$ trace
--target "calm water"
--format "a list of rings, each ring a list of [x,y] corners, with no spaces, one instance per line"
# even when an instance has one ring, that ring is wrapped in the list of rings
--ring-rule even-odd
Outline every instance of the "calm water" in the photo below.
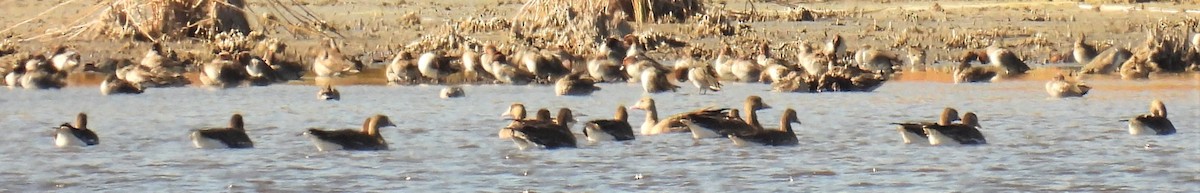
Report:
[[[733,84],[713,95],[686,94],[696,90],[688,84],[680,94],[655,94],[662,116],[711,105],[737,107],[748,94],[761,95],[774,109],[760,111],[760,119],[767,127],[777,127],[780,113],[787,107],[798,109],[802,123],[797,129],[802,145],[788,148],[735,147],[726,139],[693,140],[686,133],[639,137],[636,141],[593,144],[570,150],[517,150],[512,141],[496,139],[496,130],[507,123],[499,116],[511,102],[522,102],[532,109],[568,107],[583,115],[581,121],[611,117],[616,104],[632,105],[640,96],[640,87],[630,84],[607,84],[592,97],[554,97],[550,86],[467,86],[467,98],[445,100],[437,98],[438,86],[389,87],[385,86],[341,86],[343,102],[316,101],[315,87],[293,85],[217,90],[190,88],[151,89],[139,96],[101,96],[94,87],[74,87],[56,91],[0,90],[0,125],[9,134],[0,136],[0,192],[200,192],[305,191],[508,192],[528,190],[544,192],[735,192],[943,192],[950,191],[991,192],[1000,190],[1045,191],[1200,192],[1200,145],[1196,117],[1200,117],[1200,82],[1187,77],[1179,80],[1142,82],[1107,80],[1088,81],[1096,89],[1083,99],[1048,99],[1039,80],[959,85],[930,82],[890,82],[873,93],[796,94],[767,92],[769,86],[757,84]],[[890,122],[931,120],[946,106],[979,113],[989,145],[970,147],[934,147],[903,144]],[[299,134],[308,127],[357,128],[367,116],[378,113],[391,116],[398,126],[381,130],[393,150],[374,152],[319,152]],[[193,128],[225,126],[231,113],[244,113],[248,131],[258,148],[246,150],[193,150],[186,135]],[[1180,133],[1172,136],[1129,136],[1120,120],[1146,112],[1150,99],[1163,98]],[[101,146],[61,149],[52,146],[51,127],[71,120],[80,111],[90,113],[90,127],[102,137]],[[629,111],[635,129],[644,119],[644,111]]]

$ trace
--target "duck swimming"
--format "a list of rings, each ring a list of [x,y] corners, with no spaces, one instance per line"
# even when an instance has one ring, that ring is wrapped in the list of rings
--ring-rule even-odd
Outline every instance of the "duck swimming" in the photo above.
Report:
[[[76,118],[76,122],[74,126],[67,123],[64,123],[56,128],[54,139],[56,147],[85,146],[99,145],[99,138],[93,131],[87,128],[87,115],[84,113],[79,113]]]
[[[618,106],[613,119],[604,119],[588,121],[584,126],[583,133],[586,137],[588,141],[594,142],[605,141],[619,141],[634,140],[635,136],[631,126],[627,121],[628,115],[625,106]]]
[[[323,130],[315,128],[311,128],[303,134],[312,141],[319,151],[344,150],[358,150],[362,151],[381,150],[388,150],[388,144],[379,132],[379,128],[384,127],[395,126],[386,115],[374,115],[364,121],[361,130],[356,131],[351,129],[333,130]]]
[[[332,87],[332,84],[326,84],[324,88],[323,86],[319,91],[317,95],[319,100],[327,100],[325,101],[334,100],[340,100],[340,94],[338,90]]]
[[[694,138],[710,138],[725,137],[731,135],[747,136],[762,130],[762,128],[757,119],[757,110],[768,109],[771,107],[763,102],[760,96],[748,96],[744,104],[744,109],[748,115],[743,121],[729,116],[728,109],[717,109],[713,110],[703,109],[689,113],[681,118],[681,122],[688,126],[692,133]]]
[[[935,146],[944,145],[976,145],[987,144],[987,141],[979,129],[981,128],[976,115],[972,112],[966,112],[962,118],[962,123],[946,125],[923,125],[923,129],[928,135],[928,140],[930,144]]]
[[[208,128],[196,130],[193,130],[190,135],[194,147],[203,149],[218,148],[253,148],[253,143],[246,133],[243,120],[242,115],[238,114],[234,114],[230,119],[229,127],[223,128]]]
[[[940,125],[945,126],[953,124],[956,121],[960,120],[959,114],[956,109],[948,107],[944,109],[937,122],[926,122],[904,123],[892,123],[897,125],[897,130],[901,135],[902,139],[905,144],[909,144],[915,141],[927,141],[928,135],[924,129],[924,125]]]
[[[1128,120],[1123,120],[1129,122],[1128,127],[1130,135],[1170,135],[1176,133],[1176,130],[1171,121],[1167,117],[1167,111],[1164,103],[1160,100],[1155,99],[1150,103],[1150,113],[1140,115]]]
[[[569,122],[569,116],[559,116],[555,121],[517,121],[511,128],[511,138],[520,150],[524,150],[529,148],[536,147],[547,149],[570,148],[577,147],[575,136],[570,130],[567,124],[559,124]],[[540,115],[543,110],[548,113],[550,111],[544,109],[539,111]]]
[[[740,135],[732,134],[728,136],[736,146],[760,145],[767,146],[793,146],[799,143],[798,139],[791,126],[791,123],[801,124],[794,109],[788,108],[783,114],[781,120],[781,124],[780,129],[762,130],[749,135]]]

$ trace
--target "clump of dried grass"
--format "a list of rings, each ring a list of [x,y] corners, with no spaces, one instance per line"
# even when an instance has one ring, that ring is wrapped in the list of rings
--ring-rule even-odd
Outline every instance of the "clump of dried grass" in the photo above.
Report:
[[[410,12],[398,18],[399,22],[399,24],[404,25],[410,26],[415,25],[420,25],[421,23],[421,19],[418,15],[417,12]]]
[[[107,0],[98,2],[91,8],[92,12],[86,13],[70,25],[30,39],[41,38],[45,36],[74,38],[82,36],[86,38],[104,38],[117,39],[130,38],[156,42],[186,38],[210,38],[221,33],[239,33],[246,35],[256,30],[251,27],[251,18],[263,27],[259,30],[273,30],[279,27],[295,35],[323,34],[322,21],[307,9],[286,4],[278,0],[267,0],[261,4],[271,10],[263,13],[261,17],[245,17],[253,11],[245,8],[246,0]]]
[[[471,17],[456,21],[452,21],[451,23],[458,23],[458,30],[469,33],[487,32],[499,30],[504,29],[508,29],[512,27],[512,22],[506,19],[493,17],[494,18],[486,19],[474,17]]]

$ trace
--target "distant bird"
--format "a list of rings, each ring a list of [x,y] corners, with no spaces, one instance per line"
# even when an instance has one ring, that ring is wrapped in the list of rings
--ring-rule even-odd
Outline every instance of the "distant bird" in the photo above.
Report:
[[[640,74],[641,78],[641,84],[645,93],[651,93],[674,92],[679,87],[669,82],[668,78],[666,76],[666,72],[656,68],[648,68],[643,70]]]
[[[62,72],[73,72],[81,69],[80,60],[80,54],[76,51],[65,46],[56,46],[51,57],[51,62],[57,71]]]
[[[788,108],[783,114],[780,123],[781,124],[779,129],[763,130],[747,135],[742,135],[732,134],[728,136],[736,146],[760,145],[767,146],[791,146],[798,145],[799,142],[797,137],[792,128],[791,123],[801,124],[794,109]]]
[[[972,112],[966,112],[962,118],[962,123],[958,124],[942,125],[936,124],[923,126],[924,130],[928,135],[928,138],[930,145],[975,145],[988,144],[984,136],[979,129],[981,128],[977,116]]]
[[[754,61],[750,60],[748,56],[743,55],[731,60],[729,64],[730,68],[730,73],[733,75],[732,78],[733,79],[740,82],[755,82],[759,80],[759,77],[762,73],[762,67],[758,64],[754,63]]]
[[[1020,58],[1010,50],[1002,48],[995,44],[987,48],[987,60],[994,65],[1002,68],[1005,75],[1016,75],[1023,74],[1031,68]]]
[[[693,137],[698,139],[705,138],[714,138],[725,137],[732,135],[746,136],[762,130],[762,126],[757,119],[757,110],[768,109],[772,107],[764,103],[760,97],[751,95],[744,101],[744,110],[747,114],[746,118],[742,120],[738,120],[738,118],[729,116],[728,109],[704,109],[698,110],[683,116],[680,121],[688,127],[692,131]]]
[[[1072,54],[1076,62],[1080,64],[1088,64],[1097,56],[1098,52],[1096,48],[1092,45],[1086,44],[1086,35],[1080,33],[1079,38],[1075,41]]]
[[[1129,122],[1128,127],[1130,135],[1170,135],[1176,133],[1176,129],[1168,118],[1167,115],[1167,110],[1164,103],[1162,101],[1155,99],[1150,103],[1150,113],[1140,115],[1128,120],[1122,120]]]
[[[897,125],[897,129],[901,135],[902,139],[905,144],[909,144],[915,141],[923,143],[928,141],[928,135],[924,129],[924,125],[937,125],[948,126],[961,119],[956,109],[948,107],[944,108],[937,122],[921,122],[899,123],[892,123]]]
[[[201,148],[205,149],[212,148],[253,148],[253,143],[246,133],[243,120],[242,115],[238,114],[234,114],[230,119],[229,127],[223,128],[206,128],[192,131],[190,135],[193,145],[197,148]]]
[[[511,128],[513,142],[522,150],[533,148],[555,149],[562,148],[577,148],[577,142],[574,135],[566,124],[558,124],[565,123],[569,121],[566,116],[559,116],[555,121],[530,121],[516,122]]]
[[[999,75],[1003,73],[1001,69],[993,66],[971,66],[970,62],[977,59],[982,61],[987,56],[979,56],[976,52],[966,51],[960,59],[960,63],[953,71],[952,75],[955,83],[985,82],[989,82],[993,80],[998,79]]]
[[[538,110],[536,118],[532,119],[526,119],[527,113],[525,106],[521,103],[514,103],[509,106],[509,108],[500,116],[505,117],[509,117],[512,122],[508,125],[500,129],[498,135],[500,139],[511,139],[512,133],[512,128],[518,124],[525,121],[551,121],[550,114],[548,110],[544,111]]]
[[[329,38],[325,38],[321,46],[318,48],[315,60],[311,68],[314,73],[319,77],[329,77],[339,75],[344,72],[355,67],[351,63],[341,51],[335,40]]]
[[[110,73],[106,78],[100,85],[100,92],[102,95],[119,94],[140,94],[144,92],[144,89],[139,85],[134,84],[124,80],[119,79],[116,75]]]
[[[321,100],[340,100],[340,94],[338,90],[332,87],[332,84],[326,84],[318,93],[318,99]]]
[[[854,58],[859,67],[865,70],[873,72],[882,72],[885,74],[889,74],[894,73],[894,70],[903,63],[895,53],[877,48],[874,48],[870,46],[866,46],[856,52]]]
[[[723,45],[716,57],[713,63],[712,67],[713,67],[717,77],[721,79],[734,79],[735,76],[732,71],[732,66],[733,62],[736,58],[735,53],[729,45]]]
[[[202,84],[218,88],[230,88],[239,86],[242,81],[246,79],[246,77],[243,65],[235,61],[232,55],[226,52],[218,53],[218,56],[210,62],[202,65],[199,78]]]
[[[439,96],[444,99],[451,98],[457,98],[464,97],[465,93],[461,86],[450,86],[446,87],[441,90]]]
[[[23,74],[19,76],[20,86],[26,89],[58,89],[66,86],[66,74],[61,73],[50,64],[45,57],[40,54],[25,62],[25,70]]]
[[[583,134],[586,136],[587,140],[592,142],[607,141],[617,141],[634,140],[635,136],[631,126],[628,122],[628,115],[625,106],[618,106],[613,119],[607,119],[591,120],[584,124]]]
[[[20,82],[22,78],[27,71],[25,65],[14,65],[12,70],[5,74],[5,82],[7,87],[11,89],[16,88],[21,86]]]
[[[909,68],[910,71],[925,71],[929,67],[929,63],[927,57],[926,47],[914,46],[909,46],[907,50],[909,51],[907,56]]]
[[[1081,70],[1083,74],[1108,74],[1116,72],[1126,61],[1132,57],[1133,53],[1127,49],[1119,46],[1113,46],[1113,47],[1101,53],[1085,65]]]
[[[338,130],[323,130],[315,128],[311,128],[303,134],[312,141],[319,151],[346,150],[371,151],[374,150],[388,150],[388,145],[378,130],[382,127],[396,126],[386,115],[375,115],[365,120],[363,124],[361,130],[346,129]]]
[[[591,95],[592,93],[602,89],[599,87],[595,86],[595,81],[590,78],[585,78],[583,73],[572,73],[558,79],[555,84],[555,94],[558,96],[584,96]]]
[[[643,135],[653,135],[669,133],[689,132],[688,127],[680,122],[678,120],[683,117],[681,115],[665,117],[660,120],[657,109],[655,99],[648,97],[644,97],[631,107],[631,109],[638,110],[644,110],[646,113],[644,121],[640,127],[640,133]]]
[[[619,62],[621,60],[610,60],[606,54],[597,54],[587,60],[587,65],[589,74],[593,80],[600,82],[614,82],[625,81],[627,78],[625,74],[622,70],[622,67]]]
[[[495,56],[496,60],[491,63],[493,74],[500,83],[515,85],[526,85],[534,82],[535,78],[535,75],[527,71],[521,70],[505,61],[506,56],[499,54]]]
[[[76,118],[75,126],[65,123],[56,128],[55,135],[55,145],[58,147],[81,146],[87,146],[98,145],[100,141],[96,133],[87,128],[87,115],[84,113],[79,113]]]
[[[1092,88],[1081,81],[1077,80],[1067,80],[1065,76],[1061,73],[1056,75],[1053,79],[1049,81],[1045,84],[1045,88],[1048,94],[1052,97],[1058,98],[1067,97],[1081,97],[1087,94],[1090,90]]]
[[[557,114],[556,113],[556,118],[552,121],[556,124],[565,126],[569,129],[574,127],[574,125],[578,122],[574,117],[574,115],[572,111],[568,108],[560,108]]]
[[[387,66],[385,72],[385,76],[389,84],[413,84],[422,78],[422,76],[410,53],[406,52],[400,52]]]
[[[164,56],[163,48],[161,44],[156,42],[152,44],[150,48],[143,57],[139,64],[143,67],[154,69],[164,67],[167,59]]]
[[[701,65],[690,67],[688,71],[688,80],[698,89],[698,93],[704,94],[708,91],[716,92],[721,90],[722,85],[719,81],[719,77],[717,77],[717,73],[713,67],[709,65],[699,64]]]
[[[437,84],[441,83],[445,77],[460,70],[453,68],[450,62],[453,58],[446,57],[444,51],[438,50],[439,51],[428,52],[421,54],[417,61],[418,70],[423,77],[430,79],[432,83]]]

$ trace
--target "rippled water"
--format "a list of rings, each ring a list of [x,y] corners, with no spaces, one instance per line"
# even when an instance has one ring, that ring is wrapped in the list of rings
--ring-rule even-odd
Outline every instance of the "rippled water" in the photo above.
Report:
[[[341,86],[343,102],[316,101],[314,87],[293,85],[215,90],[191,88],[152,89],[139,96],[100,96],[94,87],[75,87],[52,91],[0,90],[0,123],[8,134],[0,136],[0,192],[29,192],[52,191],[81,192],[352,191],[461,192],[473,191],[616,192],[638,191],[695,192],[832,192],[1075,191],[1200,192],[1200,142],[1196,141],[1200,102],[1200,83],[1193,79],[1145,82],[1102,80],[1090,81],[1095,90],[1085,98],[1048,99],[1039,80],[959,85],[930,82],[891,82],[872,93],[830,93],[816,94],[770,93],[768,85],[736,83],[713,95],[685,94],[696,91],[688,84],[680,94],[655,94],[662,116],[711,105],[737,107],[748,94],[760,95],[775,108],[761,111],[760,119],[767,127],[776,127],[784,107],[796,108],[803,123],[797,130],[802,145],[788,148],[733,147],[727,139],[694,140],[684,134],[641,136],[635,141],[594,144],[567,150],[518,151],[511,141],[496,139],[496,129],[508,123],[499,116],[511,102],[523,102],[532,109],[568,107],[585,116],[579,120],[610,118],[616,104],[632,105],[641,96],[639,87],[631,84],[607,84],[592,97],[554,97],[550,86],[466,86],[467,98],[445,100],[437,98],[438,86],[389,87],[385,86]],[[903,144],[890,122],[931,120],[946,106],[979,113],[989,145],[968,147],[934,147]],[[381,130],[393,150],[374,152],[319,152],[299,134],[308,127],[356,128],[369,114],[388,114],[398,126]],[[231,113],[244,113],[248,131],[258,148],[245,150],[193,150],[185,134],[192,128],[225,126]],[[1145,112],[1152,98],[1163,98],[1180,133],[1172,136],[1129,136],[1120,120]],[[73,120],[73,115],[82,111],[90,114],[89,126],[101,136],[101,146],[63,149],[52,147],[50,127]],[[645,119],[642,111],[629,112],[635,128]]]

